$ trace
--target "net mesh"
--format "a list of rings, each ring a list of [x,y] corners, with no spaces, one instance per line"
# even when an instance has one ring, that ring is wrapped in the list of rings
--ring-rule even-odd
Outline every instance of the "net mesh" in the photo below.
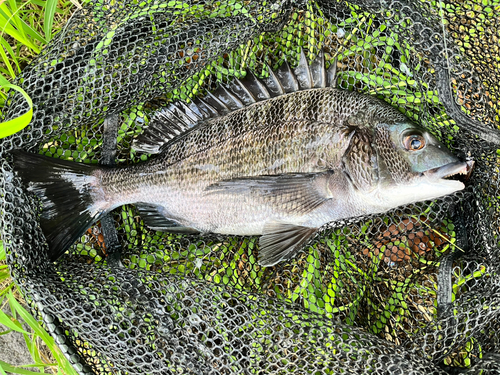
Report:
[[[500,373],[499,178],[499,135],[500,5],[494,1],[355,1],[351,2],[274,0],[268,1],[150,1],[120,2],[93,1],[74,15],[46,49],[24,70],[18,82],[34,100],[34,119],[26,129],[1,141],[0,223],[12,276],[21,287],[32,309],[79,373],[266,374],[325,374],[352,373],[393,374]],[[133,205],[123,206],[91,228],[56,263],[48,262],[46,242],[37,221],[41,210],[38,200],[26,192],[13,172],[8,151],[18,147],[58,158],[93,163],[131,164],[150,157],[132,150],[132,140],[143,131],[156,111],[174,100],[188,101],[249,70],[264,78],[266,63],[276,69],[285,61],[296,67],[301,48],[311,60],[323,49],[327,66],[337,59],[338,87],[380,97],[428,129],[460,157],[475,159],[476,167],[466,190],[436,200],[404,206],[381,214],[332,223],[294,259],[266,269],[257,264],[258,242],[255,238],[216,235],[196,236],[154,232],[147,228]],[[21,95],[11,94],[3,117],[9,120],[28,109]]]

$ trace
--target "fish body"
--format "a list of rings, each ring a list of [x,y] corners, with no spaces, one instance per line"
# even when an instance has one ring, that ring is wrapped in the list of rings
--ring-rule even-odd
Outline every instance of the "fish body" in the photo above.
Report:
[[[260,235],[266,218],[286,221],[309,226],[319,226],[329,221],[371,212],[368,201],[364,203],[346,190],[344,194],[339,194],[349,182],[342,170],[342,159],[356,131],[347,123],[350,111],[330,111],[335,104],[355,108],[360,105],[380,105],[369,97],[331,88],[325,88],[289,94],[234,112],[186,132],[167,145],[159,156],[148,163],[102,171],[103,196],[100,200],[113,208],[124,204],[141,202],[161,206],[165,216],[201,231],[229,234]],[[330,188],[334,188],[335,195],[344,199],[329,199],[328,204],[315,207],[312,213],[298,195],[301,183],[311,196],[318,189],[324,197],[333,198]],[[274,186],[283,190],[271,193],[266,190]],[[313,109],[309,103],[316,103]],[[393,111],[401,118],[399,112]]]
[[[31,190],[40,196],[44,205],[42,222],[51,250],[50,256],[54,260],[100,216],[124,204],[136,204],[146,224],[156,230],[185,233],[216,233],[238,235],[261,235],[259,263],[269,266],[290,258],[326,223],[366,214],[380,213],[400,205],[435,198],[464,188],[461,182],[442,178],[448,175],[467,172],[467,164],[460,161],[426,130],[415,124],[394,108],[373,97],[329,87],[333,74],[325,70],[322,54],[309,67],[302,53],[298,68],[293,72],[286,64],[265,81],[259,80],[249,73],[246,81],[239,81],[191,104],[177,103],[159,113],[143,136],[135,142],[135,149],[159,154],[146,162],[124,167],[108,168],[56,161],[15,152],[16,170]],[[61,192],[66,194],[66,207],[62,207]]]

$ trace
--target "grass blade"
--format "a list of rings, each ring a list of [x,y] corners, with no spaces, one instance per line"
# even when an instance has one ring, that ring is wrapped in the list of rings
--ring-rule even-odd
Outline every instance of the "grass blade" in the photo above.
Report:
[[[32,42],[28,36],[30,36],[42,43],[46,43],[45,39],[28,24],[18,16],[10,11],[5,2],[0,4],[0,25],[4,25],[0,31],[0,38],[4,32],[6,33],[19,42],[25,45],[36,53],[40,53],[40,48]]]
[[[49,335],[32,315],[22,306],[19,303],[14,297],[12,293],[9,293],[9,302],[14,308],[23,320],[32,328],[36,335],[40,337],[51,351],[58,364],[66,369],[71,368],[69,361],[65,358],[56,345],[54,338]],[[72,373],[75,373],[74,369]]]
[[[23,22],[19,15],[19,11],[17,7],[17,3],[16,0],[8,0],[8,3],[10,7],[12,13],[10,14],[9,19],[10,23],[14,24],[14,25],[22,35],[23,39],[26,39],[26,35],[24,33],[22,25]]]
[[[8,301],[14,314],[19,316],[34,332],[32,339],[27,335],[23,333],[30,353],[35,361],[35,364],[29,365],[24,365],[21,367],[36,367],[40,368],[52,366],[57,366],[65,371],[66,374],[71,375],[76,375],[76,372],[57,346],[54,339],[50,336],[34,317],[17,301],[12,292],[9,292],[8,297]],[[40,337],[51,352],[57,363],[44,363],[40,357],[38,349],[35,342],[37,337]],[[2,367],[3,366],[4,371],[21,374],[32,374],[32,372],[18,368],[20,367],[14,367],[7,363],[0,361],[0,375]]]
[[[32,354],[31,352],[32,357],[35,362],[35,364],[40,364],[45,365],[45,364],[42,359],[40,353],[40,349],[37,345],[37,340],[38,336],[35,334],[32,339]]]
[[[17,29],[10,24],[8,18],[6,18],[0,14],[0,24],[5,26],[0,30],[0,38],[4,32],[19,42],[25,45],[37,53],[41,50],[35,45],[27,38],[22,35]],[[29,30],[31,34],[38,34],[32,28],[25,24],[27,30]],[[45,40],[42,38],[43,42]]]
[[[52,30],[55,13],[58,0],[47,0],[46,2],[45,9],[44,22],[43,29],[44,27],[45,37],[46,41],[50,41],[52,38]]]
[[[5,65],[10,67],[8,71],[13,70],[12,66],[11,61],[15,64],[19,73],[21,72],[21,68],[20,68],[18,60],[17,55],[7,41],[6,41],[2,38],[0,38],[0,43],[6,51],[9,54],[11,58],[7,57],[7,60],[4,60]]]
[[[0,360],[0,371],[3,375],[6,372],[17,374],[28,375],[40,375],[40,372],[34,372],[27,370],[24,369],[20,367],[13,366],[6,362]]]
[[[35,332],[37,335],[41,337],[43,341],[52,346],[54,341],[54,339],[43,329],[35,318],[17,301],[11,292],[8,297],[9,297],[9,301],[20,316]]]
[[[10,65],[10,60],[6,54],[4,48],[3,44],[4,40],[1,40],[0,43],[0,54],[2,58],[3,62],[6,66],[8,70],[8,72],[11,78],[15,78],[17,76],[16,75],[11,64]]]
[[[24,334],[29,334],[29,333],[22,329],[19,325],[12,321],[10,316],[9,316],[1,310],[0,311],[0,323],[13,330]]]
[[[9,11],[6,11],[5,3],[1,3],[3,4],[0,4],[0,25],[4,25],[0,31],[0,37],[5,32],[13,38],[21,42],[22,44],[25,39],[21,33],[11,24],[11,19],[12,19]]]
[[[33,104],[31,99],[27,93],[21,88],[12,84],[3,84],[1,80],[6,81],[5,78],[1,77],[0,82],[1,88],[8,88],[13,89],[21,93],[24,97],[28,103],[30,108],[27,112],[11,120],[1,123],[0,124],[0,138],[3,138],[13,134],[21,130],[28,125],[31,121],[33,114]]]
[[[33,38],[37,40],[41,43],[46,44],[47,42],[47,40],[39,33],[28,24],[23,21],[24,32]],[[38,51],[37,53],[41,52],[40,51],[39,47],[35,45],[30,42],[31,45],[35,47]]]

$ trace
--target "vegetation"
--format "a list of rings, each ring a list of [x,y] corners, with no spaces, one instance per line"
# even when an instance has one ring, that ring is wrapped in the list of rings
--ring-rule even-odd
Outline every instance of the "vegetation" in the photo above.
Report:
[[[27,363],[17,367],[10,364],[4,361],[0,360],[0,374],[13,373],[27,375],[48,372],[63,374],[76,374],[69,361],[65,358],[55,342],[54,338],[49,335],[41,325],[26,309],[23,305],[23,300],[19,290],[10,277],[8,267],[5,263],[6,254],[0,242],[0,324],[6,326],[7,330],[0,333],[0,335],[5,335],[14,331],[22,334],[26,343],[27,348],[32,357],[33,363]],[[7,304],[10,309],[10,314],[1,311]],[[29,368],[36,368],[40,372],[34,372],[26,369]],[[26,325],[30,328],[26,329]]]
[[[0,138],[13,134],[26,126],[32,119],[32,103],[30,98],[23,89],[13,83],[25,65],[32,60],[64,25],[66,21],[73,12],[81,6],[76,0],[67,1],[61,0],[31,0],[25,1],[7,0],[0,3],[0,114],[12,90],[19,92],[23,95],[30,107],[29,111],[12,120],[0,123]],[[0,359],[0,374],[12,373],[21,374],[35,374],[41,372],[49,372],[63,374],[77,374],[63,355],[53,339],[43,328],[40,324],[26,309],[21,293],[10,277],[8,268],[5,260],[6,255],[0,241],[0,309],[9,306],[10,313],[0,312],[0,323],[7,327],[0,335],[6,335],[13,331],[21,333],[25,340],[27,348],[32,358],[32,363],[27,363],[21,367],[16,367]]]
[[[0,108],[2,108],[11,90],[19,91],[28,102],[30,110],[9,121],[0,123],[0,138],[10,135],[22,129],[32,120],[32,104],[30,98],[20,87],[9,82],[15,79],[25,65],[52,39],[53,35],[59,31],[68,17],[79,5],[76,1],[42,0],[32,0],[26,1],[8,0],[0,3]]]
[[[421,325],[437,317],[436,305],[414,305],[415,296],[435,302],[437,280],[425,274],[426,267],[437,267],[442,254],[455,245],[454,224],[445,218],[433,219],[434,229],[430,227],[429,206],[422,205],[422,214],[395,225],[396,219],[388,216],[377,223],[381,236],[369,231],[375,224],[370,220],[359,224],[358,230],[335,229],[307,249],[291,271],[288,284],[269,292],[284,300],[300,304],[310,311],[328,316],[341,315],[347,323],[353,323],[358,316],[362,300],[370,307],[366,325],[370,331],[397,343],[401,332],[414,333],[422,327],[415,325],[408,330],[408,321],[414,315],[421,315]],[[358,89],[372,95],[378,95],[416,119],[429,121],[437,130],[443,126],[448,128],[447,137],[451,140],[456,128],[446,118],[440,106],[437,93],[415,78],[423,67],[424,61],[394,32],[370,14],[353,7],[351,16],[335,26],[317,16],[321,11],[311,6],[308,11],[292,14],[293,26],[287,26],[279,35],[261,35],[198,73],[181,88],[172,93],[170,97],[187,100],[200,93],[209,76],[220,81],[232,76],[242,77],[247,66],[263,77],[266,73],[256,58],[276,48],[294,64],[302,47],[310,59],[332,38],[340,45],[331,60],[338,59],[340,71],[340,85],[347,90]],[[223,243],[190,243],[188,248],[183,247],[182,237],[149,231],[132,208],[127,206],[115,213],[120,224],[118,229],[138,253],[123,261],[126,266],[174,274],[193,274],[201,279],[241,289],[260,290],[265,273],[256,263],[254,239],[228,239]],[[0,110],[8,99],[9,90],[24,91],[11,83],[27,63],[53,38],[79,3],[60,0],[32,0],[25,2],[8,0],[0,4],[0,84],[5,91],[0,91]],[[23,306],[19,291],[9,277],[4,250],[0,248],[0,306],[9,305],[11,313],[0,313],[0,322],[9,328],[2,335],[14,331],[22,333],[34,362],[24,367],[69,374],[75,373],[52,339]],[[50,155],[58,153],[59,157],[88,162],[94,158],[102,140],[84,129],[58,137],[57,144],[48,142],[42,151]],[[146,155],[137,155],[129,149],[130,139],[141,131],[137,120],[147,121],[148,110],[139,105],[123,114],[124,121],[119,133],[119,161],[146,159]],[[216,10],[199,7],[190,10],[183,1],[174,1],[180,15],[222,16],[236,12],[247,14],[243,1],[230,0],[227,7]],[[106,258],[92,238],[76,245],[74,250],[98,263]],[[16,119],[0,125],[0,137],[14,133],[30,122],[31,110]],[[454,271],[453,298],[458,296],[468,280],[486,276],[483,268],[464,276]],[[29,370],[21,369],[0,361],[0,373],[32,374]],[[410,232],[415,232],[425,246],[425,253],[417,251]],[[353,241],[364,244],[367,248],[361,255],[349,251]],[[326,267],[321,265],[321,254],[330,251],[335,261]],[[467,355],[460,359],[448,358],[447,364],[467,364]],[[346,294],[345,289],[353,292],[349,301],[338,297]],[[429,107],[433,108],[434,118],[426,118]],[[24,320],[32,330],[27,332],[19,320]],[[469,352],[475,341],[471,339],[464,350]],[[396,277],[395,269],[406,278],[402,281]],[[275,68],[282,62],[269,61]],[[376,286],[368,291],[367,285]]]

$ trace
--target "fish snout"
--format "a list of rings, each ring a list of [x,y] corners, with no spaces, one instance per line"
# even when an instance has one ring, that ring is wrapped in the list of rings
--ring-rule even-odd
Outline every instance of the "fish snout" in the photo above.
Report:
[[[435,168],[423,172],[424,175],[430,179],[434,180],[441,179],[447,179],[460,180],[464,182],[470,179],[475,163],[473,160],[470,160],[466,162],[457,162],[451,163]]]

